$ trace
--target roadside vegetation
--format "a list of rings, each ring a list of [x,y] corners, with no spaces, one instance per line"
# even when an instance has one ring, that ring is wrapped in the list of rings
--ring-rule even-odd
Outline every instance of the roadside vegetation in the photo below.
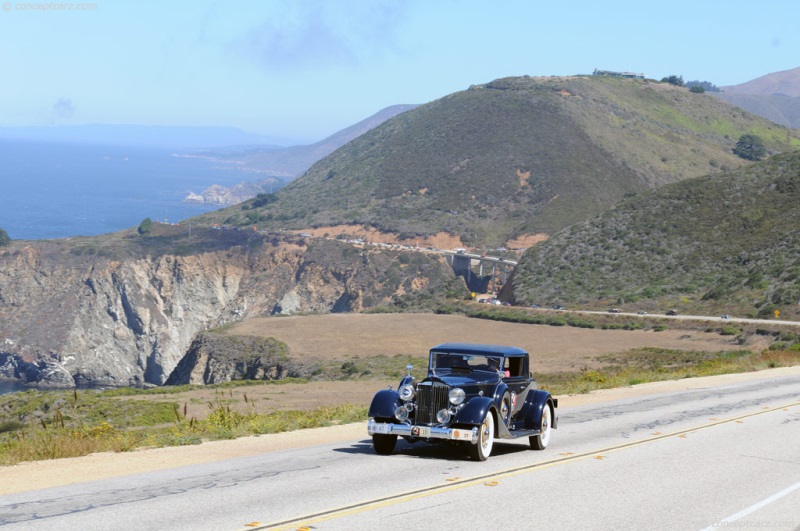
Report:
[[[225,386],[217,386],[215,399],[208,403],[208,415],[202,420],[195,417],[187,418],[185,403],[182,409],[178,402],[121,399],[126,393],[134,396],[151,392],[135,389],[102,391],[88,390],[56,391],[29,391],[4,395],[0,399],[0,465],[11,465],[19,462],[74,457],[100,452],[123,452],[135,449],[198,444],[204,441],[219,440],[362,421],[368,413],[364,405],[338,404],[307,411],[278,411],[261,415],[247,395],[248,384],[244,382],[235,382]],[[174,392],[157,388],[153,393]]]

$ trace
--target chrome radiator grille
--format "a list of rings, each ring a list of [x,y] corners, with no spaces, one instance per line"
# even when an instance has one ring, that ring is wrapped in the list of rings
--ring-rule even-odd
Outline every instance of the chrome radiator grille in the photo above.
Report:
[[[417,398],[415,423],[419,425],[436,425],[436,412],[448,406],[449,386],[436,382],[421,382],[417,388]]]

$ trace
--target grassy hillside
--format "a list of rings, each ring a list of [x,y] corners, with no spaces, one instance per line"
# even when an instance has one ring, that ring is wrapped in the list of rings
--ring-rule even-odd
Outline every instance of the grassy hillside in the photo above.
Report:
[[[778,124],[793,128],[800,128],[800,97],[792,97],[780,94],[767,95],[741,94],[723,92],[714,94],[714,96],[754,114],[764,117]]]
[[[312,166],[306,174],[277,193],[268,201],[251,202],[201,217],[208,222],[300,229],[342,223],[367,224],[408,237],[445,231],[460,235],[468,245],[498,245],[520,234],[551,233],[608,209],[623,197],[679,180],[734,168],[745,163],[730,152],[741,134],[752,133],[761,136],[772,153],[800,148],[798,134],[735,108],[708,95],[690,93],[687,89],[645,80],[627,80],[593,77],[545,78],[503,78],[450,95],[397,116],[351,142]]]
[[[529,250],[520,261],[513,283],[513,295],[519,304],[558,302],[592,307],[607,304],[628,304],[627,309],[641,308],[649,310],[676,307],[683,311],[769,316],[778,308],[785,317],[797,316],[800,297],[800,152],[778,156],[729,173],[687,180],[626,201],[596,218],[569,228],[548,241]]]

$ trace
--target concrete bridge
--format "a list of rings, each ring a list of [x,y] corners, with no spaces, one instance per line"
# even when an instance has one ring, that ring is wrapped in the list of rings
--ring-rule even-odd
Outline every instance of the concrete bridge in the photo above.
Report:
[[[498,291],[500,287],[505,285],[510,274],[518,262],[499,257],[487,256],[455,251],[443,251],[448,264],[452,267],[456,275],[463,277],[469,289],[474,292],[485,292],[494,293]]]

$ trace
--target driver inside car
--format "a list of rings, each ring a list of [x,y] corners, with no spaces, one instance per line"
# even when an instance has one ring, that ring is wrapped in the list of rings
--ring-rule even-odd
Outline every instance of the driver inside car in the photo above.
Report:
[[[490,369],[500,373],[505,377],[511,376],[509,370],[502,371],[500,367],[501,362],[501,358],[490,357],[492,358],[488,358],[488,364]]]

